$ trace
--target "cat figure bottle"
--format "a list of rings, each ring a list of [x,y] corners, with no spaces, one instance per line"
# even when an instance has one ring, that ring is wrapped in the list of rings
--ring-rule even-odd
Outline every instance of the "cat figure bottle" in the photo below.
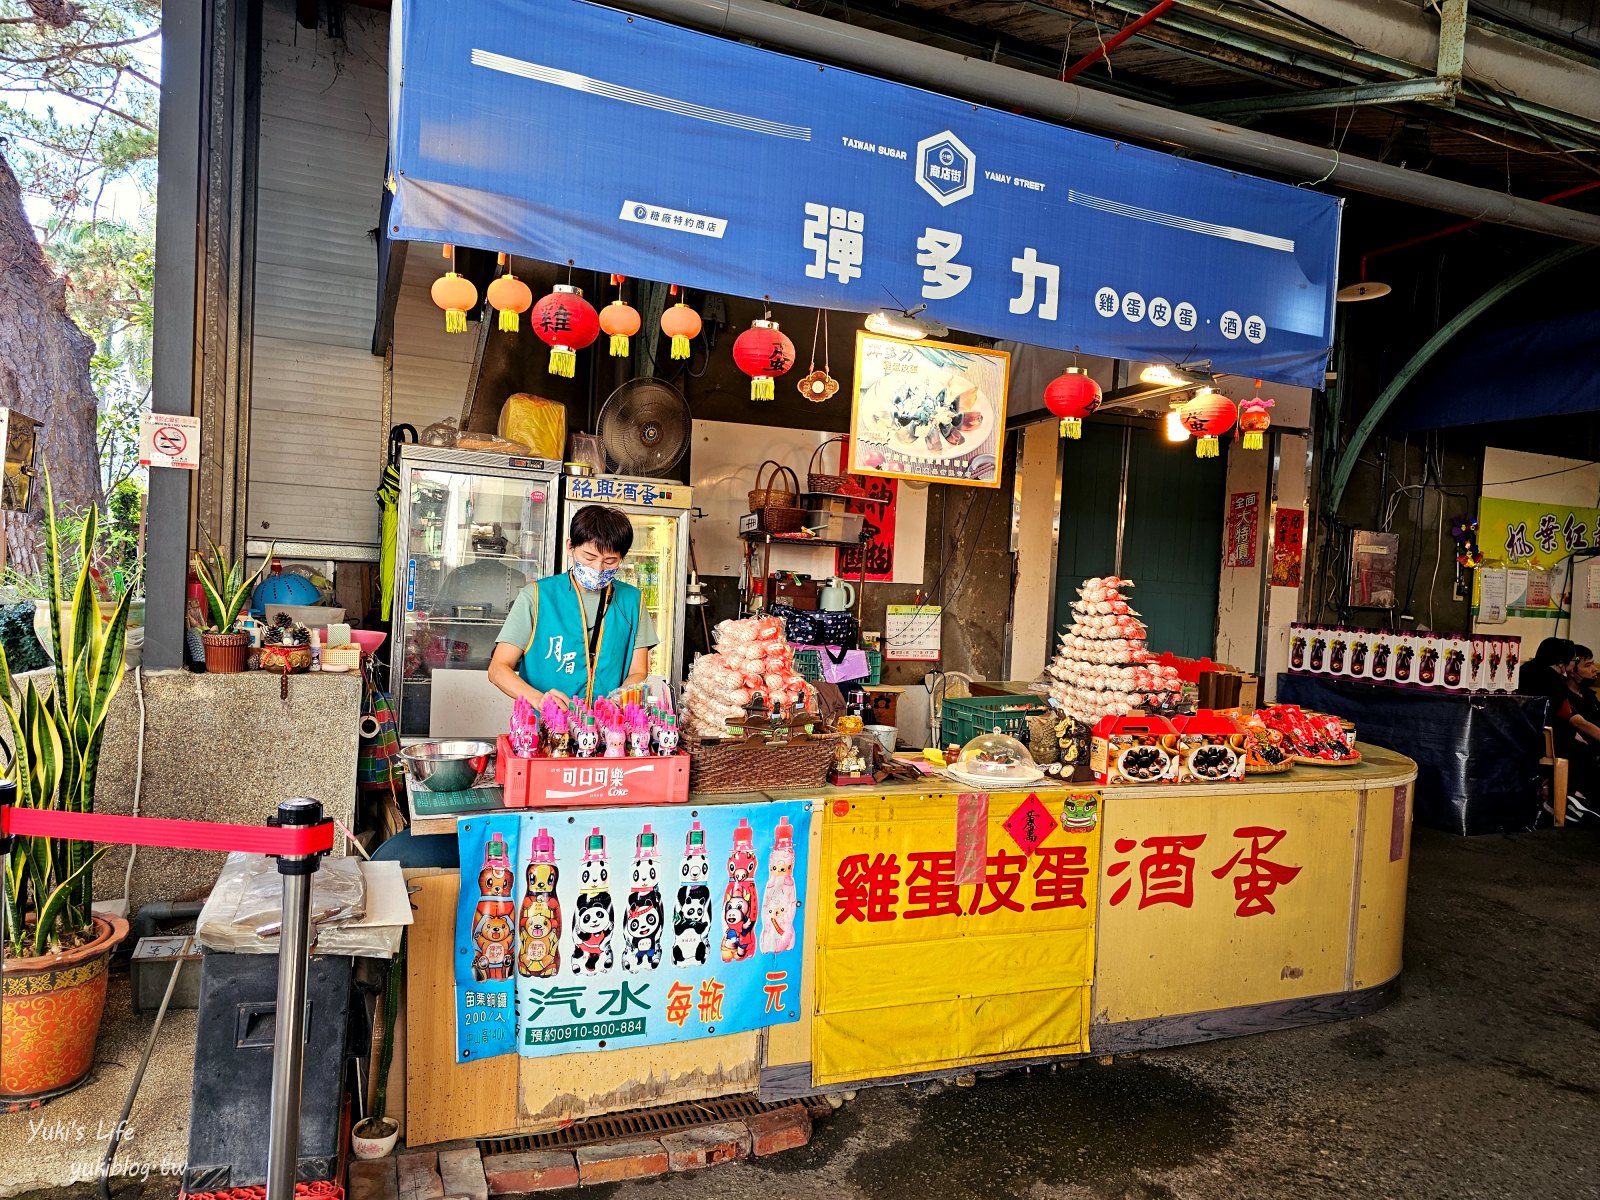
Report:
[[[793,831],[786,817],[782,817],[775,831],[773,848],[769,857],[769,873],[763,896],[759,944],[762,952],[776,954],[793,949],[796,940],[794,925],[798,902],[794,877],[795,855],[793,844]]]

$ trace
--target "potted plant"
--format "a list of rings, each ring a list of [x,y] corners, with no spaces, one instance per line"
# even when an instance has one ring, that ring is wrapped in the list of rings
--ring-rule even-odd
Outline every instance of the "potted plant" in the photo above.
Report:
[[[104,1005],[110,952],[128,933],[126,920],[100,917],[92,913],[92,869],[108,848],[44,837],[18,837],[4,859],[3,970],[0,974],[0,1104],[35,1104],[74,1088],[88,1076]],[[53,684],[43,694],[33,678],[20,693],[15,688],[9,663],[0,645],[0,696],[13,750],[10,778],[18,807],[58,812],[91,813],[106,715],[123,678],[123,653],[130,597],[125,593],[107,621],[101,619],[88,572],[80,572],[69,603],[62,593],[62,554],[49,477],[46,473],[46,561],[51,648],[55,664]],[[83,519],[80,547],[86,556],[95,543],[98,515],[92,508]]]
[[[358,1159],[381,1158],[392,1152],[399,1136],[399,1122],[387,1116],[387,1084],[393,1061],[399,1005],[399,993],[404,970],[405,940],[403,934],[400,947],[389,966],[384,1003],[384,1030],[376,1073],[373,1113],[352,1125],[352,1149]]]
[[[249,653],[249,636],[235,629],[258,581],[273,557],[271,547],[260,568],[245,577],[242,558],[229,563],[214,539],[206,535],[211,554],[209,559],[197,552],[194,558],[195,571],[205,595],[210,624],[200,630],[204,646],[207,673],[239,673],[245,671]]]

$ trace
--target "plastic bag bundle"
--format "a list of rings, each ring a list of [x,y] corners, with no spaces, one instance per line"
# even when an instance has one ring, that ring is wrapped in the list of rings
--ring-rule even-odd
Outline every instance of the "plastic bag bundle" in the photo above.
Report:
[[[508,397],[500,412],[497,431],[499,437],[524,446],[533,456],[560,461],[566,445],[566,409],[561,403],[518,392]]]

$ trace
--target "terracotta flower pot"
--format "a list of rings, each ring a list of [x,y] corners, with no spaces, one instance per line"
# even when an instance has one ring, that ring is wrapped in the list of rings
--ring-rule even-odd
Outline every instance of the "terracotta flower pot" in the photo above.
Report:
[[[245,670],[250,647],[249,635],[241,633],[201,633],[201,639],[205,648],[206,673],[241,673]]]
[[[0,985],[4,1000],[0,1015],[0,1109],[35,1107],[82,1084],[90,1072],[106,997],[108,959],[113,948],[129,934],[127,920],[95,917],[96,938],[84,946],[55,955],[5,959]]]

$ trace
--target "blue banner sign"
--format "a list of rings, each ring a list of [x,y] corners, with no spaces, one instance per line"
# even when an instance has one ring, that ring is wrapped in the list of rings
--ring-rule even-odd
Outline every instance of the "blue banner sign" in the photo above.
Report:
[[[1211,362],[1215,370],[1321,388],[1331,338],[1340,206],[1333,198],[574,0],[402,0],[391,50],[391,238],[464,244],[725,293],[852,311],[927,304],[931,317],[979,335],[1140,361]]]
[[[798,1019],[806,1003],[801,987],[803,946],[801,905],[807,884],[811,811],[804,802],[594,809],[471,817],[457,824],[462,879],[457,908],[455,961],[457,1062],[514,1053],[530,1057],[648,1045],[746,1031]]]

